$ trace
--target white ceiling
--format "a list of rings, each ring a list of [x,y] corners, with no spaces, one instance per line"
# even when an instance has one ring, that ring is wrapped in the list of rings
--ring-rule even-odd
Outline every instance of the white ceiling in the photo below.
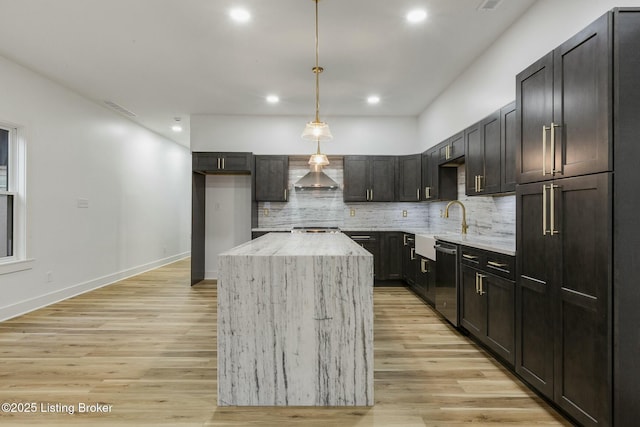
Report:
[[[134,121],[185,146],[189,146],[188,118],[193,114],[302,115],[311,119],[314,113],[314,1],[307,0],[0,0],[0,54],[47,77],[97,102],[112,101],[135,113]],[[479,11],[478,7],[484,0],[322,0],[319,4],[320,46],[320,64],[326,70],[321,75],[321,120],[342,115],[418,115],[479,55],[533,4],[535,0],[503,0],[495,11]],[[248,9],[252,15],[250,23],[238,24],[229,20],[228,11],[237,5]],[[406,22],[404,15],[413,8],[425,8],[429,15],[426,21],[418,25]],[[169,130],[175,117],[181,117],[186,130],[178,135]],[[282,101],[276,105],[267,104],[264,97],[271,92],[279,95]],[[374,107],[365,102],[369,94],[378,94],[382,101]]]

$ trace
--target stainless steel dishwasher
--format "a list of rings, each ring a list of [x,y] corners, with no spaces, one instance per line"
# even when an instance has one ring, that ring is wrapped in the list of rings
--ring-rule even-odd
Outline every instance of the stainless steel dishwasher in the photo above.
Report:
[[[458,250],[458,245],[446,243],[437,240],[435,247],[436,251],[436,277],[435,284],[436,288],[435,295],[435,308],[440,313],[452,324],[457,327],[459,325],[458,312],[458,271],[459,267]]]

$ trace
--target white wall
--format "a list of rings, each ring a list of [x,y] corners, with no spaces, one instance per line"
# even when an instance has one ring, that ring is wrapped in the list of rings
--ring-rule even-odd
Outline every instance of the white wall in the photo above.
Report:
[[[251,239],[251,175],[207,175],[205,187],[205,210],[206,214],[205,223],[205,279],[218,279],[218,254],[234,247]]]
[[[191,157],[188,150],[0,56],[0,120],[24,126],[27,144],[27,256],[35,259],[33,269],[0,275],[0,319],[5,319],[187,255],[190,248],[190,213]],[[89,208],[77,208],[78,198],[89,200]],[[52,281],[46,281],[50,271]]]
[[[418,150],[423,150],[436,144],[481,119],[497,109],[515,99],[515,75],[532,63],[559,45],[610,9],[617,6],[640,6],[640,1],[618,0],[539,0],[460,76],[420,115],[418,124],[420,145]]]
[[[218,115],[191,115],[191,151],[246,151],[258,154],[280,154],[301,155],[310,154],[315,151],[315,143],[303,140],[300,136],[309,116],[262,116]],[[416,152],[418,137],[417,117],[355,117],[345,117],[321,118],[329,123],[334,139],[322,145],[322,152],[331,155],[358,154],[379,154],[383,155],[412,154]]]

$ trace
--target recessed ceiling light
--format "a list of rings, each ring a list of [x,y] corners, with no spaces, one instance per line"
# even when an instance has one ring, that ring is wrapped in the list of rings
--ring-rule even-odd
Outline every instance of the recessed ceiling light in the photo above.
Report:
[[[380,97],[375,95],[374,95],[367,97],[367,102],[370,104],[378,104],[380,101]]]
[[[269,95],[266,97],[266,101],[269,103],[274,104],[279,102],[279,97],[276,95]]]
[[[420,22],[426,19],[427,15],[427,13],[425,10],[417,9],[409,12],[406,16],[407,21],[414,23]]]
[[[230,10],[229,14],[232,19],[237,22],[244,23],[249,21],[251,17],[250,13],[245,9],[238,8]]]
[[[175,117],[177,118],[174,118],[175,122],[173,126],[170,128],[175,132],[181,132],[183,129],[180,123],[181,119],[179,117]]]

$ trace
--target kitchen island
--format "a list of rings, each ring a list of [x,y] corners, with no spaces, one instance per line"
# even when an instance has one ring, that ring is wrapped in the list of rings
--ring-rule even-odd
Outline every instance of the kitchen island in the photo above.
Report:
[[[218,303],[218,406],[373,406],[373,256],[342,233],[271,233],[219,254]]]

